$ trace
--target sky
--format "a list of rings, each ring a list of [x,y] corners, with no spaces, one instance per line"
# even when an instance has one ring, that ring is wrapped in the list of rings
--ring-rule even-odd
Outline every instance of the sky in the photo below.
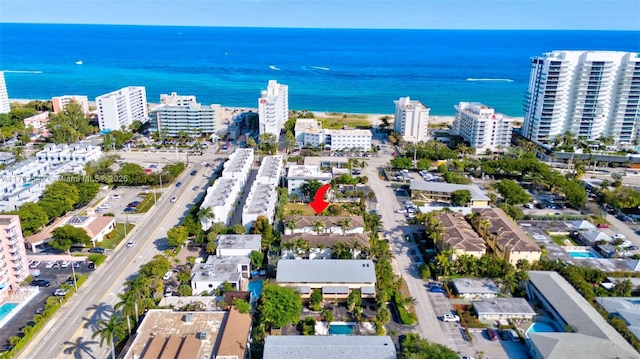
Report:
[[[561,30],[640,30],[640,0],[0,0],[0,22],[37,23],[167,25],[254,27],[333,28],[426,29],[538,29]]]

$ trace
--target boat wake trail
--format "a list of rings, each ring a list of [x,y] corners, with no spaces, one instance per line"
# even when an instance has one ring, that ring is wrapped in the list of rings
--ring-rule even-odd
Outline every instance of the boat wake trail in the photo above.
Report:
[[[15,73],[32,74],[41,74],[44,72],[40,71],[21,70],[0,70],[0,72],[11,73]]]
[[[272,70],[278,71],[281,71],[281,69],[273,65],[272,65],[268,67]]]
[[[508,82],[513,82],[515,81],[511,79],[501,78],[467,78],[466,81],[489,81]]]
[[[309,66],[309,68],[320,70],[327,71],[331,70],[329,69],[331,68],[316,66]]]

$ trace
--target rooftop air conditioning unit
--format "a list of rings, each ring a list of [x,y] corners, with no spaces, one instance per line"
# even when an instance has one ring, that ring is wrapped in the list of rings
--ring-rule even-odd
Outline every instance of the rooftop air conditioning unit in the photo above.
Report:
[[[207,340],[208,338],[208,331],[203,331],[198,333],[198,338],[201,340]]]
[[[194,315],[191,313],[189,313],[185,315],[183,319],[185,323],[193,323],[194,321]]]

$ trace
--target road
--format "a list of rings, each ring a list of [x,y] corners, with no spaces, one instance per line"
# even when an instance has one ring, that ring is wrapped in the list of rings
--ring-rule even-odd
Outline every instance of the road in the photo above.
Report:
[[[87,350],[96,358],[106,358],[110,356],[108,344],[103,349],[99,345],[99,337],[96,342],[91,338],[97,322],[110,316],[114,306],[118,301],[117,294],[123,291],[125,281],[135,276],[141,266],[166,249],[166,231],[179,223],[193,204],[197,195],[206,187],[207,179],[200,175],[191,176],[189,167],[176,181],[183,181],[183,186],[179,188],[172,186],[165,189],[165,193],[154,207],[139,221],[137,225],[107,259],[89,278],[76,294],[68,301],[48,324],[30,343],[20,355],[25,358],[69,358],[73,356],[63,351],[79,338],[87,346]],[[125,244],[127,240],[135,240],[136,244],[131,248],[126,248]],[[168,199],[174,196],[178,197],[177,203],[171,203]],[[196,192],[191,189],[197,184],[203,189]]]

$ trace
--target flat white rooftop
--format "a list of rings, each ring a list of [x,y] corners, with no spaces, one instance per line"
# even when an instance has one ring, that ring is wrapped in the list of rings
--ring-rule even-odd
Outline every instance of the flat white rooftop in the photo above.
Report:
[[[373,359],[397,359],[396,349],[390,336],[329,336],[267,336],[264,347],[263,359],[343,359],[347,358],[354,359],[360,358]]]

